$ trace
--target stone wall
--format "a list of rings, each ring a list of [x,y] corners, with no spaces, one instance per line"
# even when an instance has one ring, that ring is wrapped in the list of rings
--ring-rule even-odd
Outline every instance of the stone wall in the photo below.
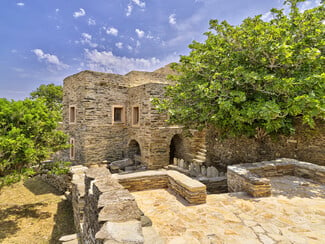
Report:
[[[210,129],[207,133],[207,156],[209,164],[217,167],[219,171],[226,171],[227,166],[240,163],[246,163],[273,160],[277,158],[291,158],[316,164],[325,166],[325,126],[324,122],[318,122],[317,126],[313,129],[297,124],[296,129],[296,134],[291,136],[279,136],[275,137],[267,136],[262,140],[258,140],[254,138],[239,137],[227,139],[222,139],[216,130]]]
[[[227,178],[228,188],[229,192],[234,192],[243,191],[248,193],[254,197],[262,197],[271,195],[271,186],[270,181],[268,177],[282,176],[287,175],[292,175],[306,178],[314,180],[321,184],[325,184],[325,167],[292,159],[282,158],[284,159],[280,159],[272,161],[266,161],[257,163],[243,164],[228,166],[227,174]]]
[[[198,181],[176,171],[169,170],[167,171],[152,171],[139,172],[127,174],[123,174],[119,175],[115,174],[113,177],[117,179],[120,184],[127,189],[131,191],[138,191],[152,189],[168,188],[172,190],[175,194],[180,196],[187,200],[191,204],[200,204],[206,202],[206,186]]]
[[[73,175],[72,186],[72,201],[74,212],[74,216],[75,224],[80,236],[81,243],[94,243],[98,244],[105,243],[144,243],[142,232],[141,221],[141,212],[137,205],[133,196],[114,179],[106,168],[92,168],[88,169],[82,166],[72,166]]]

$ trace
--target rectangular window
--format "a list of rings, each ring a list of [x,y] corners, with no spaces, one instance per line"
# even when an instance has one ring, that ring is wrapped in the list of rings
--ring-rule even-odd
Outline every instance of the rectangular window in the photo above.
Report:
[[[75,142],[74,138],[70,138],[70,159],[73,160],[75,159]]]
[[[69,123],[75,123],[76,121],[76,107],[74,106],[70,106],[69,109]]]
[[[113,113],[112,117],[113,119],[113,123],[124,123],[125,121],[124,107],[122,106],[113,106]]]
[[[132,109],[132,125],[138,125],[139,123],[139,115],[140,117],[139,110],[139,106],[134,106]]]

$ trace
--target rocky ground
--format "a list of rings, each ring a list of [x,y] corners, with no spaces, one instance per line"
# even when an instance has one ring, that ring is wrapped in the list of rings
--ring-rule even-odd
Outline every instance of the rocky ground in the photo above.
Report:
[[[37,177],[36,178],[15,184],[12,186],[1,189],[0,194],[0,243],[7,244],[19,244],[58,243],[59,238],[64,235],[74,233],[74,226],[71,206],[70,202],[66,200],[64,196],[59,193],[52,187]]]
[[[183,199],[177,198],[165,189],[136,192],[132,193],[135,197],[140,208],[153,222],[153,228],[160,237],[159,241],[153,242],[152,238],[148,243],[172,243],[176,244],[207,243],[263,243],[267,244],[276,243],[324,243],[325,237],[325,186],[317,184],[311,181],[291,176],[272,178],[273,196],[264,198],[252,198],[243,193],[219,194],[208,195],[206,204],[196,205],[189,205]]]

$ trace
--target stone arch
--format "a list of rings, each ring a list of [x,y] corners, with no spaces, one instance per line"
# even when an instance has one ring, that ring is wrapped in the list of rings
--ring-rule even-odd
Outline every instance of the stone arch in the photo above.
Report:
[[[132,159],[133,161],[141,163],[141,149],[140,145],[137,140],[133,139],[128,143],[128,158]]]
[[[179,134],[175,134],[172,138],[170,142],[169,161],[170,164],[173,164],[173,160],[174,158],[183,159],[185,158],[185,153],[184,142],[183,137]]]

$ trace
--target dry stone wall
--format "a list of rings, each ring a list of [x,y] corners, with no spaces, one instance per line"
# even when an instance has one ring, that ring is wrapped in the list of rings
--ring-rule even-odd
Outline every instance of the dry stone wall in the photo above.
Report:
[[[300,124],[297,121],[296,130],[296,134],[291,136],[279,136],[275,137],[267,136],[261,140],[254,138],[239,137],[227,139],[222,139],[216,129],[210,129],[207,133],[207,156],[209,164],[217,167],[219,171],[226,171],[227,166],[240,163],[247,163],[273,160],[277,158],[291,158],[302,161],[310,162],[316,164],[325,166],[325,126],[324,122],[319,121],[314,130]]]
[[[72,203],[74,211],[74,217],[76,228],[78,231],[82,243],[92,244],[111,243],[144,243],[142,232],[141,221],[141,212],[137,205],[133,196],[114,179],[106,168],[88,168],[81,166],[73,166],[71,171],[73,172],[72,189]]]
[[[321,184],[325,184],[325,167],[317,165],[311,163],[303,162],[297,160],[284,158],[272,161],[266,161],[257,163],[243,164],[228,166],[227,174],[227,178],[228,188],[229,192],[234,192],[243,191],[248,193],[254,197],[263,197],[271,195],[271,184],[268,178],[277,176],[292,175],[305,178],[312,179]]]

